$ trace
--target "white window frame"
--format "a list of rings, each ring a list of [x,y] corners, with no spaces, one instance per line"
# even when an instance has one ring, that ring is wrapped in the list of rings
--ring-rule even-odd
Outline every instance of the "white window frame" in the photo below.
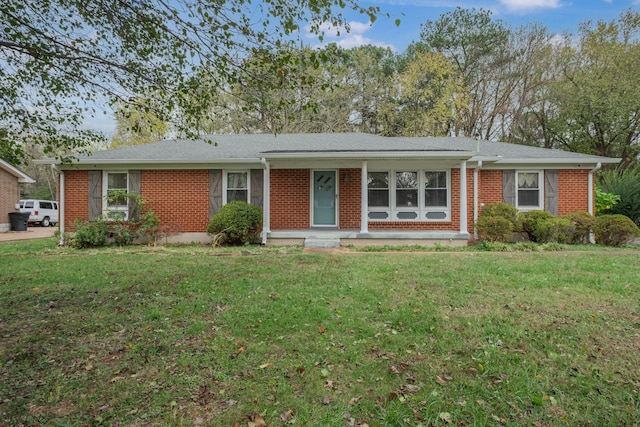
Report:
[[[103,207],[102,211],[103,217],[110,221],[119,220],[128,220],[129,204],[129,200],[127,197],[125,207],[109,207],[108,204],[107,196],[109,188],[108,187],[108,181],[109,175],[114,174],[126,174],[126,190],[128,195],[129,183],[129,175],[128,171],[116,170],[110,171],[103,171],[102,187],[103,187],[102,193]],[[120,218],[113,218],[110,214],[112,213],[119,213],[123,216]]]
[[[451,198],[452,194],[451,181],[451,169],[426,169],[404,168],[396,168],[398,169],[387,170],[373,169],[368,171],[368,173],[374,173],[378,172],[387,173],[389,177],[389,207],[383,207],[367,206],[370,223],[371,222],[451,222]],[[398,207],[396,203],[396,173],[401,172],[418,172],[418,205],[413,207]],[[426,206],[425,188],[426,178],[426,172],[443,172],[446,174],[447,206]],[[445,213],[444,218],[434,219],[428,219],[427,216],[430,213]],[[399,218],[399,214],[415,212],[417,216],[411,219],[403,218]],[[378,213],[386,213],[388,218],[371,218],[371,212]]]
[[[516,208],[520,211],[544,210],[544,175],[543,171],[539,170],[521,170],[515,172],[515,204]],[[520,206],[519,199],[519,174],[538,174],[538,206]]]
[[[251,176],[249,170],[223,170],[223,192],[222,196],[223,200],[223,205],[226,205],[228,202],[227,191],[228,193],[228,174],[233,173],[242,173],[246,174],[247,178],[247,189],[246,187],[247,194],[247,198],[246,202],[250,204],[251,190]]]

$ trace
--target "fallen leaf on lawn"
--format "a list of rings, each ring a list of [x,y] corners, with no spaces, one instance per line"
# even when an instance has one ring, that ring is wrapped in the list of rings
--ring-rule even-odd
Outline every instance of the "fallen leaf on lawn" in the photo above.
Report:
[[[445,379],[439,376],[436,376],[436,382],[441,385],[446,386],[444,385],[448,385],[448,381]]]
[[[354,397],[349,401],[349,405],[352,406],[354,406],[358,404],[361,399],[361,397]]]
[[[248,415],[244,417],[247,422],[247,427],[266,427],[267,425],[263,418],[259,415]]]
[[[280,414],[280,418],[283,422],[287,422],[291,421],[294,417],[293,412],[293,410],[289,410]]]
[[[328,405],[330,404],[332,400],[331,401],[331,397],[328,396],[324,398],[322,402],[323,405]]]
[[[244,347],[240,347],[236,352],[231,355],[231,359],[234,359],[238,357],[238,355],[245,351]]]
[[[389,372],[393,374],[399,374],[400,372],[398,368],[396,366],[392,365],[389,368]]]
[[[439,418],[443,421],[448,424],[451,424],[452,422],[452,415],[448,412],[443,412],[439,414]]]
[[[326,327],[320,326],[318,329],[318,330],[320,334],[324,334],[326,329],[324,328]]]
[[[325,368],[324,367],[321,371],[321,375],[324,377],[327,377],[329,374],[329,370]]]
[[[297,367],[296,370],[301,377],[305,377],[304,376],[306,372],[306,369],[303,367]]]
[[[265,369],[270,367],[273,365],[270,363],[265,363],[267,364],[263,364],[259,366],[259,369]]]

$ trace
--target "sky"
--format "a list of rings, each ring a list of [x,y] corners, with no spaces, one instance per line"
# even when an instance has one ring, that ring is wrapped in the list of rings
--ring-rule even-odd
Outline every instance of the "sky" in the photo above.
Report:
[[[624,12],[630,9],[640,12],[640,0],[465,0],[461,1],[441,0],[359,0],[358,4],[363,7],[374,6],[380,7],[382,13],[390,16],[380,16],[374,24],[370,24],[367,18],[354,12],[346,14],[351,30],[347,35],[343,30],[340,37],[331,36],[336,32],[326,31],[324,43],[336,42],[343,48],[351,48],[369,44],[378,46],[389,47],[396,53],[403,53],[410,43],[419,41],[421,25],[430,20],[435,21],[443,14],[453,11],[458,7],[465,9],[482,9],[491,11],[493,19],[497,19],[514,28],[534,22],[542,24],[552,33],[563,34],[567,33],[576,34],[580,24],[590,20],[594,22],[601,20],[608,22],[616,20]],[[114,134],[115,122],[111,111],[86,120],[84,127],[103,132],[109,138]],[[310,34],[303,29],[301,36],[310,46],[320,46],[317,37]],[[400,20],[400,27],[395,25],[396,18]]]
[[[610,22],[616,20],[624,12],[630,9],[640,12],[640,0],[466,0],[462,1],[440,0],[376,0],[372,1],[360,1],[359,5],[366,7],[371,6],[380,7],[382,12],[390,14],[389,18],[381,16],[372,26],[364,16],[355,13],[346,15],[350,22],[351,30],[349,34],[342,33],[340,37],[332,37],[330,31],[325,34],[325,42],[335,42],[346,49],[368,44],[387,47],[401,54],[409,44],[419,40],[421,25],[429,20],[435,21],[443,14],[453,11],[457,6],[466,9],[487,10],[491,11],[493,19],[500,20],[509,26],[516,27],[530,23],[538,23],[543,25],[552,33],[562,34],[567,33],[576,34],[580,24],[590,20],[595,23],[599,20]],[[310,34],[305,34],[312,46],[318,44]],[[398,28],[395,24],[397,18],[402,22]]]

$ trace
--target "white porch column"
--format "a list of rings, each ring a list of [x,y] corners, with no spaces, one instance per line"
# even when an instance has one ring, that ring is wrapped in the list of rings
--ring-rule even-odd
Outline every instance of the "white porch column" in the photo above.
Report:
[[[361,228],[360,233],[368,233],[368,173],[367,162],[363,160],[361,171]]]
[[[467,163],[465,159],[460,165],[460,207],[459,211],[460,217],[460,233],[468,233],[467,210]]]
[[[261,161],[263,166],[263,221],[262,240],[262,244],[267,245],[268,235],[270,232],[270,166],[266,159],[262,157]]]

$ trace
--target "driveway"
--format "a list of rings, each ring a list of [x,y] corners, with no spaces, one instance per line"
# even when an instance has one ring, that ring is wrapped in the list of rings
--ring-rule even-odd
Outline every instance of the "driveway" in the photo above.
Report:
[[[52,237],[58,228],[56,227],[49,227],[29,226],[27,231],[12,231],[0,233],[0,242],[6,241],[23,240],[29,239],[40,238]]]

